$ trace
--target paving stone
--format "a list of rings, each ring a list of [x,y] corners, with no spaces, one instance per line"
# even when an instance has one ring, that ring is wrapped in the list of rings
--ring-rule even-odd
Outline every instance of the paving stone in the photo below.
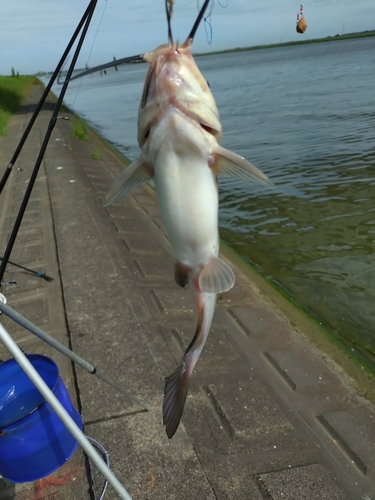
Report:
[[[257,380],[240,381],[237,385],[219,383],[217,384],[211,384],[206,388],[207,394],[217,415],[227,429],[232,438],[236,437],[259,438],[276,439],[277,435],[294,432],[293,426],[285,417],[276,404],[265,387]]]
[[[9,303],[10,306],[18,311],[22,315],[27,318],[35,324],[43,328],[43,326],[48,324],[49,320],[48,302],[47,298],[42,297],[33,299],[34,298],[29,297],[23,301],[18,301],[16,300]]]
[[[149,231],[138,219],[131,219],[133,220],[125,219],[115,219],[113,222],[114,228],[115,226],[117,232],[121,234],[132,234],[141,235],[139,234],[147,235]]]
[[[15,246],[19,245],[23,246],[26,242],[32,242],[43,238],[43,228],[41,227],[32,227],[28,230],[20,230],[17,235],[15,242]],[[4,236],[8,242],[11,233],[8,233],[8,235]]]
[[[41,199],[42,193],[42,189],[34,186],[30,198],[30,202],[34,203]],[[22,190],[21,189],[17,189],[14,191],[13,200],[19,202],[23,200],[26,190],[26,188]]]
[[[151,234],[128,234],[125,236],[123,236],[124,245],[128,251],[136,255],[161,255],[162,251],[160,247]]]
[[[172,278],[174,270],[173,269],[173,261],[170,259],[162,259],[160,258],[156,260],[152,258],[148,257],[140,257],[134,260],[135,265],[140,274],[141,278],[150,281],[154,281],[163,282],[168,281],[174,284],[174,280]],[[166,274],[166,272],[170,266],[170,272]]]
[[[40,210],[42,204],[42,200],[29,200],[28,204],[27,205],[27,212],[25,213],[28,213],[32,215]],[[14,214],[18,214],[20,207],[21,203],[14,203],[11,208],[10,213]]]
[[[28,229],[31,225],[34,226],[37,224],[41,224],[42,220],[43,220],[41,215],[40,212],[38,212],[34,214],[30,214],[26,213],[23,218],[22,221],[21,227],[23,230]],[[11,229],[13,228],[16,221],[17,216],[12,216],[14,217],[6,217],[4,224],[4,228],[7,229]]]
[[[239,354],[228,341],[227,337],[223,331],[215,325],[210,332],[196,368],[198,372],[202,369],[207,369],[207,365],[211,365],[215,366],[216,370],[226,369],[227,365],[240,359]],[[169,344],[172,344],[173,340],[179,351],[179,356],[183,355],[190,343],[194,335],[195,331],[194,325],[188,326],[185,324],[171,328],[163,328],[162,331],[164,337]]]
[[[98,423],[87,426],[87,433],[100,441],[109,452],[113,471],[122,482],[134,499],[139,500],[152,498],[154,500],[190,500],[194,499],[207,500],[215,500],[215,496],[204,471],[185,432],[180,432],[173,441],[168,441],[163,430],[159,412],[153,411],[140,414],[125,416],[117,419]],[[112,500],[119,498],[110,487],[105,497]]]
[[[352,500],[344,494],[344,492],[337,487],[329,475],[320,464],[312,464],[310,465],[273,472],[266,474],[261,474],[257,476],[257,480],[259,487],[266,499],[273,500]]]
[[[105,210],[111,218],[116,219],[123,219],[132,220],[134,216],[134,208],[128,203],[123,199],[119,202],[104,208]]]
[[[320,419],[332,435],[340,444],[363,473],[370,476],[375,480],[375,445],[369,443],[369,436],[375,436],[375,412],[366,407],[359,407],[322,415]]]
[[[54,473],[40,480],[29,483],[13,484],[0,479],[0,500],[83,500],[91,500],[87,478],[87,473],[81,451],[78,448],[73,457]]]
[[[18,258],[18,263],[26,265],[33,262],[33,265],[37,265],[37,262],[43,260],[45,256],[44,247],[42,244],[26,244],[21,250],[20,254]],[[15,254],[17,254],[15,248]]]
[[[265,355],[294,391],[301,388],[334,381],[331,373],[324,364],[317,359],[312,359],[310,355],[301,349],[290,350],[285,349],[267,352],[266,351]]]
[[[151,296],[157,308],[162,314],[169,315],[183,315],[192,313],[192,304],[190,295],[187,291],[181,292],[184,291],[175,287],[173,288],[155,288],[151,290],[149,296]]]
[[[240,307],[230,310],[230,315],[236,320],[238,325],[242,328],[245,334],[252,336],[256,335],[275,334],[279,333],[281,328],[286,328],[281,319],[276,314],[265,308],[258,298],[256,302],[246,307],[247,308]]]
[[[152,198],[146,194],[144,194],[139,188],[138,191],[135,191],[136,194],[133,197],[136,202],[140,205],[144,207],[149,207],[156,206],[155,200],[152,200]]]

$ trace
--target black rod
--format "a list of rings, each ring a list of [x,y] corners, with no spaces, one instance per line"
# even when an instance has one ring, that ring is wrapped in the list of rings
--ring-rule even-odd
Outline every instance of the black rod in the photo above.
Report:
[[[8,260],[8,263],[14,266],[24,270],[31,273],[35,274],[35,275],[44,279],[47,281],[53,281],[53,278],[45,274],[38,271],[33,270],[22,265],[11,261],[12,260]],[[0,257],[0,261],[4,260],[2,259],[4,258]]]
[[[69,80],[72,81],[85,76],[101,70],[107,69],[111,67],[116,66],[123,64],[135,62],[139,62],[143,61],[143,54],[138,54],[140,55],[131,56],[120,59],[98,66],[92,68],[84,71],[76,75]],[[193,39],[199,26],[210,0],[206,0],[202,7],[199,13],[192,29],[187,39]],[[168,7],[166,7],[167,11],[167,19],[170,12],[168,11]],[[60,76],[57,81],[60,85]],[[168,29],[170,30],[170,24]],[[171,36],[172,35],[170,31]]]
[[[65,60],[71,49],[92,7],[92,2],[90,2],[70,41],[67,46],[48,84],[45,89],[41,98],[31,118],[9,163],[0,182],[0,196],[3,189],[14,166],[17,159],[30,132],[33,125],[47,97],[49,92],[63,65]]]
[[[90,5],[90,10],[74,53],[73,58],[68,70],[66,80],[61,90],[58,100],[56,104],[38,156],[26,191],[10,237],[0,267],[0,284],[3,278],[7,264],[11,254],[22,220],[25,211],[45,152],[51,135],[57,120],[57,116],[60,108],[72,73],[90,24],[98,0],[91,0]]]
[[[69,80],[69,81],[73,81],[74,80],[95,72],[115,66],[118,66],[122,64],[133,62],[139,62],[143,61],[143,56],[144,55],[140,54],[139,55],[131,56],[120,59],[116,59],[116,61],[112,61],[108,63],[86,70],[76,75]],[[58,78],[58,83],[60,83],[59,79]]]
[[[210,1],[211,0],[206,0],[203,5],[199,13],[192,29],[189,35],[188,34],[188,39],[194,39],[194,37],[207,7]]]

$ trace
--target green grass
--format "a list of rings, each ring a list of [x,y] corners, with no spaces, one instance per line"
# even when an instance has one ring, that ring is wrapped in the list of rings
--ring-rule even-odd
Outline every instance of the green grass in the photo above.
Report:
[[[0,136],[6,134],[6,127],[10,119],[19,109],[24,99],[28,94],[33,84],[37,83],[37,79],[32,76],[0,76]]]
[[[91,157],[97,160],[100,160],[102,158],[102,154],[100,149],[98,148],[94,150],[91,153]]]
[[[88,129],[86,125],[82,120],[76,119],[74,123],[73,134],[72,133],[73,138],[77,139],[81,141],[88,141],[89,137],[88,133]]]

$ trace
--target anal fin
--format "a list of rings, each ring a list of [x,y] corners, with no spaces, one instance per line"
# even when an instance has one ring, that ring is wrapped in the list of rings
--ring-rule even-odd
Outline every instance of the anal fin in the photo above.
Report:
[[[148,164],[144,160],[142,156],[141,157],[129,165],[116,179],[106,196],[104,202],[104,206],[107,206],[117,201],[127,193],[147,181],[151,178],[150,172],[151,170]]]
[[[212,257],[208,263],[204,265],[198,279],[199,287],[202,292],[213,293],[219,293],[226,292],[234,286],[235,281],[235,277],[233,272],[229,265],[224,262],[223,260],[218,257]]]

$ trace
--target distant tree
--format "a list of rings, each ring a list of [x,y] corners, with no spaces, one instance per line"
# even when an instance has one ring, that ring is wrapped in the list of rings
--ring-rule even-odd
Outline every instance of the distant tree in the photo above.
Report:
[[[19,77],[19,72],[18,70],[16,76]]]
[[[16,76],[15,70],[13,66],[11,69],[11,76],[14,77]]]

